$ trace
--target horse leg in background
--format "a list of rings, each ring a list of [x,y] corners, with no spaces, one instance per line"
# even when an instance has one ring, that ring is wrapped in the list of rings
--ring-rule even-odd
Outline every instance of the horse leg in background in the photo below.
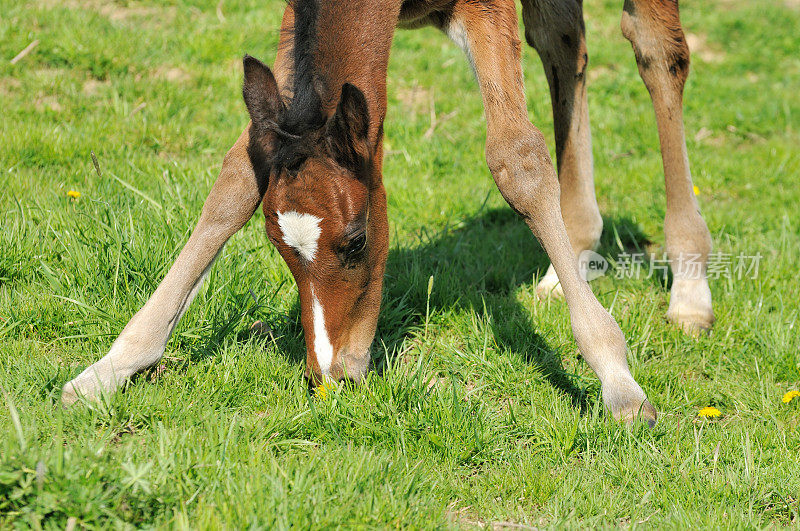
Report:
[[[542,61],[550,90],[553,113],[558,171],[561,195],[560,202],[562,215],[571,244],[577,258],[583,251],[595,249],[602,233],[603,221],[596,202],[593,176],[593,161],[585,79],[585,71],[588,59],[585,41],[582,0],[523,0],[522,5],[526,40],[538,53]],[[552,264],[536,288],[539,297],[564,296]]]
[[[464,49],[475,70],[483,98],[487,122],[486,158],[490,170],[501,193],[511,207],[523,217],[546,251],[559,278],[570,313],[573,334],[583,356],[601,380],[604,402],[615,418],[629,421],[638,416],[651,424],[655,422],[656,412],[631,374],[627,363],[625,338],[616,322],[595,298],[586,281],[581,278],[559,207],[559,183],[541,132],[528,121],[521,68],[516,8],[513,0],[500,0],[489,3],[475,3],[463,0],[453,5],[452,10],[436,21],[453,40]]]
[[[667,254],[671,264],[673,275],[670,302],[667,314],[669,320],[681,326],[687,333],[694,334],[710,329],[715,319],[707,277],[707,264],[712,245],[709,231],[700,213],[693,189],[685,137],[682,106],[683,90],[689,67],[689,50],[680,24],[678,2],[674,0],[625,0],[621,24],[622,33],[632,44],[640,75],[650,94],[655,111],[665,176],[666,196],[665,237]]]

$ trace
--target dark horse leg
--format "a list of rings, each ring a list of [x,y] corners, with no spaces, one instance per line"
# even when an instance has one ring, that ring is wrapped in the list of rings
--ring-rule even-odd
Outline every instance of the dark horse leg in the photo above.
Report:
[[[434,21],[465,51],[475,70],[483,98],[487,122],[486,158],[490,170],[501,193],[513,209],[523,217],[546,251],[559,278],[570,313],[573,333],[581,353],[601,380],[604,402],[616,418],[630,420],[638,416],[651,423],[655,422],[656,412],[631,374],[627,364],[625,339],[617,323],[595,298],[586,281],[581,278],[561,214],[559,203],[559,183],[541,132],[528,121],[520,60],[520,42],[518,34],[516,9],[513,0],[501,0],[477,3],[464,0],[454,4],[450,10]]]
[[[667,317],[691,334],[709,329],[715,320],[707,277],[707,264],[712,245],[710,234],[700,213],[693,189],[684,131],[682,104],[683,90],[689,67],[689,50],[681,27],[677,0],[625,0],[621,24],[623,35],[632,43],[640,75],[649,91],[655,111],[664,167],[666,190],[665,234],[667,253],[671,262],[673,277],[670,302]]]
[[[590,127],[586,91],[585,71],[588,59],[584,31],[582,0],[523,0],[522,5],[526,40],[539,53],[549,85],[553,112],[558,170],[561,194],[560,202],[562,215],[575,256],[597,246],[602,232],[603,222],[596,202],[593,175],[593,164]],[[538,296],[563,296],[555,269],[551,266],[537,287]]]

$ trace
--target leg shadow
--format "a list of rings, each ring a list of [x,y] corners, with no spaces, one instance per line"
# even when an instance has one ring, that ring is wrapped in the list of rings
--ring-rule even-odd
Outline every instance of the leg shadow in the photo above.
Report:
[[[608,260],[613,269],[606,274],[618,274],[625,278],[640,280],[652,285],[653,289],[669,289],[672,282],[671,268],[667,267],[666,259],[663,249],[654,249],[654,244],[643,231],[639,225],[628,217],[604,217],[604,230],[597,251],[601,255]]]
[[[484,306],[491,319],[495,339],[500,347],[516,354],[539,369],[550,383],[570,398],[577,407],[588,408],[586,392],[575,385],[571,374],[564,370],[560,352],[550,346],[535,332],[529,311],[514,299],[514,293],[522,284],[532,284],[546,272],[549,262],[546,254],[519,217],[508,208],[496,208],[483,211],[454,227],[447,227],[433,234],[423,229],[418,233],[418,242],[410,247],[393,249],[388,258],[383,308],[377,339],[383,341],[384,346],[373,361],[378,372],[388,365],[384,356],[396,353],[407,335],[423,326],[428,298],[427,288],[430,276],[434,276],[434,287],[430,297],[430,310],[446,311],[457,307],[482,312]],[[639,227],[630,219],[607,219],[604,239],[601,245],[601,254],[615,256],[619,244],[624,249],[644,249],[649,242]]]

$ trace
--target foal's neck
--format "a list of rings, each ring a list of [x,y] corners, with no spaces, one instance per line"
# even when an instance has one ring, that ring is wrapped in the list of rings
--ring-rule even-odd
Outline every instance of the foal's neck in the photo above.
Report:
[[[401,2],[397,0],[318,0],[315,42],[311,43],[313,58],[314,84],[322,99],[323,109],[326,115],[332,115],[339,99],[342,85],[347,82],[355,85],[366,95],[370,113],[370,139],[377,143],[386,111],[386,81],[389,55],[392,39],[399,16]],[[300,19],[303,15],[303,9],[298,5],[310,0],[297,0],[296,27],[308,22]]]

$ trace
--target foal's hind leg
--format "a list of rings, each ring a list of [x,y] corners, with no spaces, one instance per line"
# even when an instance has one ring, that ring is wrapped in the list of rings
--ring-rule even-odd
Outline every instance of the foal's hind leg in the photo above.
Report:
[[[244,131],[237,142],[226,155],[221,172],[206,201],[199,221],[188,241],[164,279],[142,309],[127,324],[106,355],[64,386],[62,398],[63,405],[70,405],[81,397],[96,399],[104,392],[111,393],[124,383],[133,374],[158,362],[161,358],[171,333],[197,293],[214,260],[230,236],[240,229],[251,217],[262,198],[264,183],[259,183],[255,175],[246,150],[249,137],[249,129]]]
[[[540,55],[549,84],[553,112],[557,160],[561,194],[561,212],[574,253],[578,257],[582,251],[595,249],[602,233],[603,222],[596,202],[593,175],[593,162],[585,80],[585,71],[588,59],[584,33],[582,0],[522,0],[526,40]],[[539,296],[563,295],[554,267],[551,265],[537,287]]]
[[[465,50],[475,69],[484,102],[488,129],[486,151],[487,162],[500,191],[514,210],[521,214],[546,251],[560,280],[570,313],[573,333],[581,353],[601,380],[604,402],[616,418],[629,420],[639,415],[652,424],[657,413],[631,375],[627,364],[625,340],[619,326],[593,295],[586,281],[581,279],[560,212],[558,180],[541,132],[528,121],[520,62],[520,43],[518,35],[516,11],[513,0],[486,1],[478,3],[464,0],[455,4],[451,11],[435,21]]]
[[[710,328],[715,321],[706,273],[708,257],[712,244],[708,229],[699,211],[692,184],[685,138],[682,110],[682,94],[689,67],[689,52],[680,23],[677,0],[626,0],[620,26],[624,35],[632,44],[640,74],[650,94],[655,110],[665,175],[666,197],[665,234],[667,253],[672,265],[673,281],[667,317],[690,333],[696,333]]]

